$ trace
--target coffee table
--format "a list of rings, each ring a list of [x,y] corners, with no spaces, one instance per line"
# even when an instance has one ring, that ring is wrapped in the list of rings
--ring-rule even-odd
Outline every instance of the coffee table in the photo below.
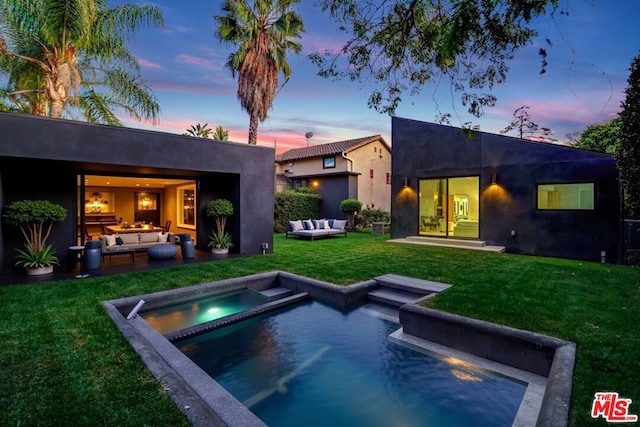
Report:
[[[126,247],[122,247],[120,248],[114,249],[107,252],[103,252],[103,261],[106,256],[109,256],[110,261],[111,260],[111,256],[116,255],[126,254],[130,254],[132,263],[135,263],[135,249],[133,248]]]

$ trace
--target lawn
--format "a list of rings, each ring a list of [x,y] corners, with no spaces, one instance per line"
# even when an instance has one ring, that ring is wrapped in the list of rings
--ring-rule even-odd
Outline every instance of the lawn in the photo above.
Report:
[[[101,301],[266,271],[282,270],[347,286],[388,272],[453,284],[452,288],[428,302],[430,307],[575,341],[578,345],[570,417],[572,426],[607,425],[602,419],[591,420],[590,413],[594,392],[614,391],[631,400],[630,414],[640,414],[640,334],[636,331],[640,312],[640,269],[624,266],[464,250],[389,243],[386,237],[362,232],[340,237],[311,241],[275,235],[274,254],[204,263],[131,274],[0,288],[1,351],[0,358],[0,426],[63,425],[133,425],[188,425],[186,419],[151,375],[100,305]]]

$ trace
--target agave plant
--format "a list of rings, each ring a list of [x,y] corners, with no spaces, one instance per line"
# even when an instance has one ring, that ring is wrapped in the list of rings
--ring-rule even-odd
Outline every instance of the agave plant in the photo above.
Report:
[[[221,234],[216,232],[212,230],[212,232],[209,237],[208,248],[222,249],[229,248],[233,247],[233,239],[231,235],[227,231]]]
[[[6,222],[19,228],[25,240],[24,250],[16,249],[17,266],[22,266],[28,270],[36,268],[49,267],[59,264],[56,252],[52,245],[46,243],[54,224],[63,221],[67,214],[67,210],[60,205],[46,200],[22,200],[13,202],[5,207],[3,216]]]
[[[48,267],[55,265],[59,265],[58,259],[56,255],[56,252],[52,245],[47,244],[43,246],[37,251],[32,244],[26,242],[24,250],[16,249],[17,253],[16,257],[18,260],[15,265],[27,269],[34,269]]]

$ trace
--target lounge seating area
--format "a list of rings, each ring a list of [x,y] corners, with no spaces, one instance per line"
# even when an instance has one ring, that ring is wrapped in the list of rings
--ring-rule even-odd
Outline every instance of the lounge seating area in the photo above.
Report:
[[[479,238],[479,225],[478,221],[474,220],[460,220],[455,223],[452,235],[455,237],[474,238]]]
[[[144,251],[155,245],[162,244],[174,244],[174,233],[152,232],[138,232],[136,233],[129,233],[105,235],[103,234],[98,237],[102,245],[101,247],[103,256],[113,254],[127,250]]]
[[[345,238],[347,234],[346,228],[347,220],[330,219],[322,219],[310,220],[301,220],[289,221],[285,237],[292,235],[309,238],[312,241],[317,238],[326,237],[344,234]]]

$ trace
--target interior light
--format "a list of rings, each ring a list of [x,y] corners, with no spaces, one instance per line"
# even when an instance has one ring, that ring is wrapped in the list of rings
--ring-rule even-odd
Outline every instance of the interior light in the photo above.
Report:
[[[213,314],[219,312],[219,308],[215,307],[208,309],[207,313]]]

